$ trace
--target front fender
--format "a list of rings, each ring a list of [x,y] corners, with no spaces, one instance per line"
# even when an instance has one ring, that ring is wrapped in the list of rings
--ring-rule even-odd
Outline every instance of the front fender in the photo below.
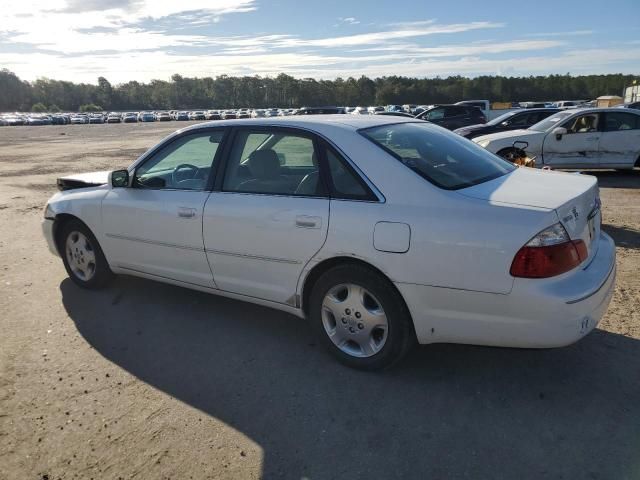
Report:
[[[99,241],[103,236],[101,216],[101,207],[102,201],[109,189],[107,185],[102,186],[93,188],[77,189],[60,192],[51,197],[48,203],[48,211],[52,213],[57,223],[57,219],[63,215],[70,215],[76,217],[86,224]]]

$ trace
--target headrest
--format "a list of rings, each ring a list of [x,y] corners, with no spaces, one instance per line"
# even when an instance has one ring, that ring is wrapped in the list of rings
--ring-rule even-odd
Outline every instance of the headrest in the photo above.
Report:
[[[257,178],[267,179],[274,178],[280,175],[280,163],[279,158],[274,150],[270,149],[266,149],[262,150],[257,150],[251,153],[249,158],[248,165],[251,172]]]

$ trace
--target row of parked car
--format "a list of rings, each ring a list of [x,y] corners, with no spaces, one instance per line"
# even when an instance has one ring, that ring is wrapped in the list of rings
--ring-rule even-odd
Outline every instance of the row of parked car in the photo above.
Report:
[[[420,105],[410,104],[401,105],[341,107],[337,106],[253,109],[249,108],[123,112],[32,114],[14,113],[0,114],[0,126],[125,123],[175,121],[194,121],[276,117],[295,115],[322,114],[385,115],[413,117],[432,122],[470,138],[489,133],[528,127],[559,111],[570,109],[594,107],[593,103],[580,100],[566,100],[554,102],[525,102],[506,104],[504,108],[494,109],[488,100],[469,100],[451,104]],[[640,109],[640,102],[617,105],[615,108],[631,108]]]

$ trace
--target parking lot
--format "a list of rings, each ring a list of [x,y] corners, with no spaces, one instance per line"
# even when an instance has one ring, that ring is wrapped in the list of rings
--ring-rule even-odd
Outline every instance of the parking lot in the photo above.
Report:
[[[133,478],[284,478],[303,479],[351,478],[640,479],[640,203],[640,172],[599,172],[604,228],[617,243],[618,279],[613,301],[600,327],[574,346],[552,350],[520,350],[454,345],[421,346],[393,370],[372,375],[338,365],[316,342],[304,321],[270,309],[137,278],[121,277],[103,291],[83,291],[69,280],[60,260],[49,253],[39,228],[45,202],[56,190],[54,181],[59,175],[124,167],[167,134],[193,122],[3,128],[0,132],[0,433],[0,479]]]

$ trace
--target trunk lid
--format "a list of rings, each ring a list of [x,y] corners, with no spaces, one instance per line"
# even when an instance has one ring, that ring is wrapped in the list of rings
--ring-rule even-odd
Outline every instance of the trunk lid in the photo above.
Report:
[[[590,259],[597,250],[601,219],[599,192],[596,177],[581,174],[547,171],[521,167],[509,174],[478,185],[457,191],[460,195],[484,200],[498,204],[516,205],[525,208],[542,208],[556,211],[560,221],[572,240],[583,240],[587,247]]]

